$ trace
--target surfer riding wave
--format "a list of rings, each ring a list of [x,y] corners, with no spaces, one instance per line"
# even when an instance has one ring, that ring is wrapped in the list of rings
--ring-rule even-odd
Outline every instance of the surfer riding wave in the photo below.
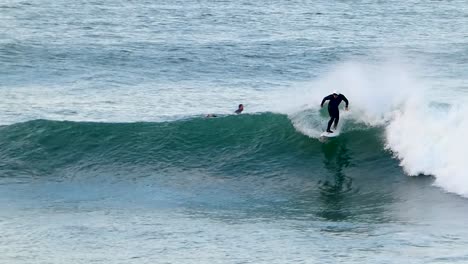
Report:
[[[336,130],[339,120],[339,109],[338,107],[342,101],[345,101],[346,105],[345,110],[348,110],[348,107],[349,103],[346,97],[342,94],[340,94],[336,91],[335,91],[330,95],[324,97],[321,103],[321,108],[325,102],[325,101],[329,100],[328,107],[328,111],[330,116],[330,120],[329,120],[326,132],[330,133],[334,133],[330,129],[332,124],[334,123],[334,129]]]

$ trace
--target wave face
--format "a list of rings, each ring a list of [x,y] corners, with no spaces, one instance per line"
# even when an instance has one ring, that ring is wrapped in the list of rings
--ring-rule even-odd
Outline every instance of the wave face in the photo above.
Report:
[[[100,123],[36,120],[3,127],[0,131],[0,137],[2,168],[4,178],[33,177],[54,177],[58,180],[68,177],[91,177],[103,174],[143,176],[192,174],[198,172],[221,176],[264,177],[288,177],[305,173],[321,175],[321,172],[326,171],[330,161],[340,163],[351,160],[357,165],[361,161],[372,157],[372,167],[377,168],[388,166],[395,167],[395,163],[388,152],[384,150],[379,129],[360,130],[358,125],[333,141],[326,143],[311,139],[297,132],[287,115],[268,113],[250,115],[228,116],[213,118],[200,118],[160,123]]]

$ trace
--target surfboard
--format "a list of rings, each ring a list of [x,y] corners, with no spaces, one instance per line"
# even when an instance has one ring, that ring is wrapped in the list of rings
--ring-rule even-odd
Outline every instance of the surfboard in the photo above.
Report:
[[[334,133],[324,132],[319,136],[323,137],[328,138],[336,137],[340,134],[339,131],[334,131]]]

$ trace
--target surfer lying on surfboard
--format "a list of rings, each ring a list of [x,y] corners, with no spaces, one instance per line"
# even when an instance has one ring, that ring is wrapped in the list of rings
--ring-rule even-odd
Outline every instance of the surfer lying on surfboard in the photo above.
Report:
[[[343,94],[339,94],[336,90],[330,95],[324,97],[321,103],[321,108],[325,102],[325,101],[329,100],[328,107],[328,111],[330,116],[330,120],[329,120],[326,132],[330,133],[334,133],[330,129],[333,122],[334,124],[334,129],[336,130],[339,120],[339,109],[338,107],[341,102],[341,101],[345,101],[346,105],[345,110],[348,110],[348,104],[349,104],[347,99]]]
[[[244,108],[243,104],[239,104],[238,109],[233,112],[236,114],[241,114],[243,112]],[[219,117],[215,114],[208,114],[204,117],[208,118],[212,118]]]

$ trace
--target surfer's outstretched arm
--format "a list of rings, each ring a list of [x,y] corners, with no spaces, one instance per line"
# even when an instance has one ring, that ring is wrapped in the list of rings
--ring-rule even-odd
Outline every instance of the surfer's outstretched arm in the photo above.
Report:
[[[331,95],[324,97],[321,103],[321,107],[323,107],[323,105],[325,102],[326,101],[331,99],[332,95]]]

